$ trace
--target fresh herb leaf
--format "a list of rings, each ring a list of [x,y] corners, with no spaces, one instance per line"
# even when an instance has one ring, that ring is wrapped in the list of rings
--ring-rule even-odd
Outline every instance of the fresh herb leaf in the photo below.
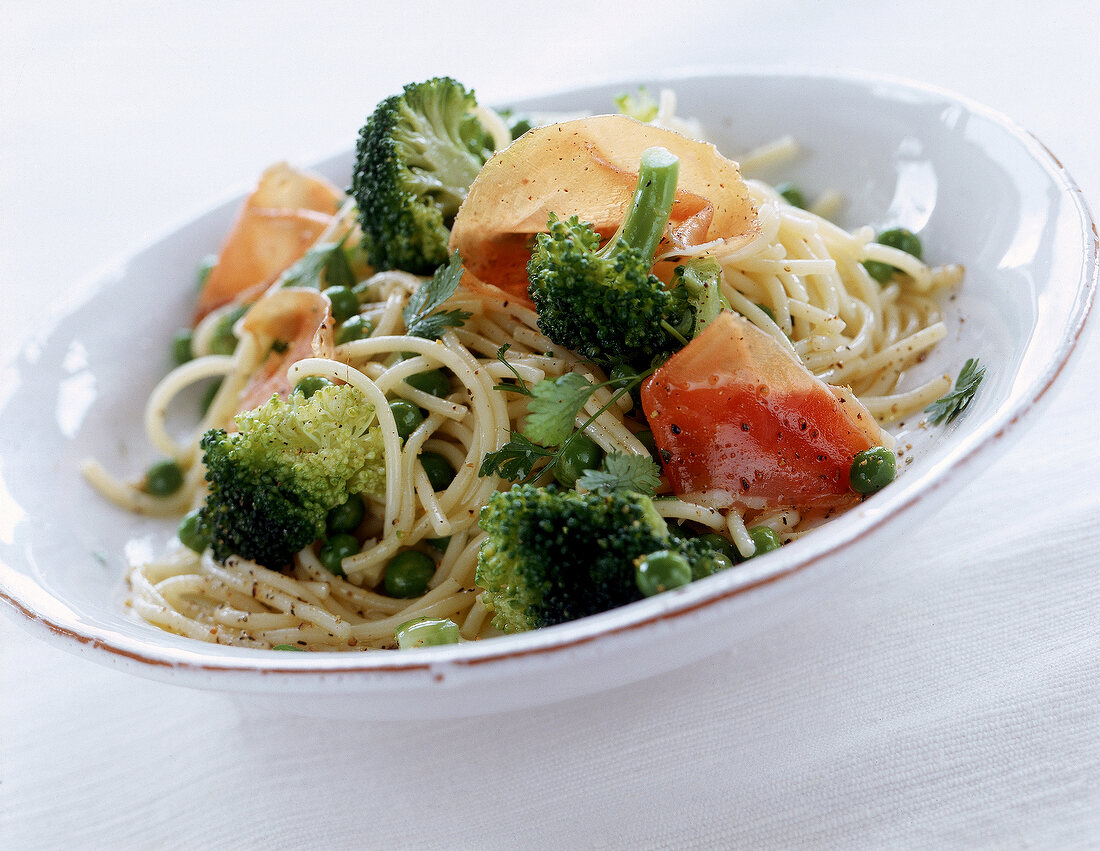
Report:
[[[411,296],[402,313],[409,335],[430,339],[438,339],[447,327],[460,327],[472,314],[466,311],[454,310],[436,313],[431,313],[454,294],[460,282],[463,270],[460,255],[456,252],[451,255],[448,263],[438,268],[432,278],[425,280]]]
[[[657,464],[649,457],[617,452],[612,452],[605,456],[601,470],[587,470],[577,479],[577,486],[606,495],[617,490],[627,490],[648,496],[653,496],[660,484],[660,470]]]
[[[556,453],[531,441],[518,432],[512,432],[512,439],[495,452],[487,453],[484,458],[478,475],[482,477],[496,474],[506,480],[512,481],[529,477],[535,465],[540,459],[553,457]]]
[[[653,373],[659,367],[655,366],[629,379],[619,378],[595,384],[575,373],[568,373],[555,379],[542,379],[526,394],[532,396],[524,434],[513,432],[512,439],[499,450],[486,455],[479,470],[479,477],[495,474],[509,480],[530,480],[535,464],[546,458],[546,464],[540,468],[539,473],[553,469],[576,436],[582,433],[601,415]],[[576,428],[572,425],[594,390],[608,386],[616,388],[606,403]],[[517,388],[510,385],[498,385],[497,389],[515,392]],[[508,347],[502,347],[497,356],[501,357]],[[549,448],[558,442],[556,450]]]
[[[352,289],[358,283],[346,250],[342,246],[347,237],[346,236],[334,247],[324,268],[324,278],[327,286],[345,286]]]
[[[272,647],[273,650],[288,651],[298,651],[305,652],[305,648],[299,646],[288,644],[277,644]]]
[[[317,244],[309,248],[304,255],[281,274],[278,280],[279,287],[302,287],[316,289],[322,289],[322,282],[328,285],[341,284],[354,287],[355,280],[342,245],[347,237],[347,233],[339,242]],[[342,280],[335,280],[332,276],[333,270]]]
[[[545,446],[552,446],[565,442],[573,432],[575,420],[581,410],[597,387],[577,373],[569,372],[553,379],[544,379],[536,383],[531,390],[532,399],[528,407],[528,415],[523,431],[526,437]]]
[[[316,289],[321,289],[321,280],[324,268],[327,262],[331,247],[327,245],[311,247],[304,255],[281,274],[278,281],[279,287],[302,287]]]
[[[461,327],[472,314],[468,311],[457,310],[443,311],[432,314],[417,321],[413,326],[409,327],[407,333],[412,336],[421,337],[427,339],[439,339],[448,327]]]
[[[967,408],[985,375],[985,367],[981,366],[978,358],[969,358],[960,371],[955,383],[954,389],[924,409],[929,415],[929,422],[935,425],[950,423]]]
[[[497,359],[514,375],[516,384],[511,384],[499,383],[494,385],[493,389],[498,391],[515,393],[521,395],[532,396],[531,391],[526,382],[515,368],[504,356],[511,347],[511,343],[506,343],[499,348],[496,354]]]

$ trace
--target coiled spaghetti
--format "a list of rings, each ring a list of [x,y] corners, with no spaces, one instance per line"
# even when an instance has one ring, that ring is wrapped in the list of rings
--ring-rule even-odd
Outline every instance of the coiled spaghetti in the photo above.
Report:
[[[403,272],[382,272],[363,284],[371,297],[361,311],[375,326],[370,337],[337,346],[331,358],[308,357],[290,366],[289,383],[310,375],[356,386],[375,407],[386,453],[386,498],[370,507],[369,532],[359,553],[344,560],[345,579],[325,570],[312,546],[300,551],[288,572],[278,572],[234,556],[222,564],[181,547],[163,559],[131,568],[129,604],[142,618],[163,629],[200,640],[260,647],[289,646],[315,650],[393,648],[395,627],[418,616],[451,618],[467,640],[492,633],[474,579],[481,533],[477,514],[492,492],[505,485],[496,475],[479,476],[482,459],[523,427],[527,400],[493,388],[516,373],[528,383],[574,371],[597,383],[607,378],[598,368],[553,343],[538,330],[536,313],[524,305],[461,289],[446,304],[472,316],[434,341],[405,335],[401,311],[421,279]],[[947,375],[914,387],[905,384],[904,375],[946,335],[936,296],[962,279],[960,267],[930,268],[905,252],[875,243],[870,227],[848,232],[818,215],[790,206],[770,185],[747,181],[760,225],[752,238],[734,245],[706,243],[675,255],[710,254],[722,263],[723,293],[733,308],[797,355],[813,374],[832,384],[849,386],[880,423],[891,423],[924,408],[950,387]],[[168,374],[150,394],[144,417],[149,442],[185,469],[185,486],[171,498],[158,498],[114,477],[92,460],[83,467],[88,480],[107,497],[130,511],[176,515],[203,501],[204,487],[198,439],[207,429],[228,426],[241,394],[271,343],[245,332],[233,356],[209,354],[209,330],[230,308],[213,311],[198,327],[195,347],[201,356]],[[767,525],[789,539],[804,532],[805,520],[795,508],[759,512],[713,509],[664,494],[655,503],[663,517],[726,534],[746,557],[754,552],[748,525]],[[437,567],[424,596],[407,601],[376,592],[387,560],[406,547],[438,554]],[[648,455],[627,396],[594,419],[587,432],[604,451]],[[187,441],[174,440],[164,423],[172,401],[190,385],[221,378],[218,395]],[[405,398],[426,412],[423,422],[403,442],[387,403],[395,397]],[[442,454],[457,472],[445,490],[435,492],[417,458],[424,451]],[[430,369],[443,370],[452,391],[443,399],[410,387],[404,379]],[[890,264],[905,272],[883,286],[861,265],[866,259]],[[594,393],[577,419],[578,426],[608,403],[612,393],[604,388]],[[497,355],[507,345],[507,366]]]

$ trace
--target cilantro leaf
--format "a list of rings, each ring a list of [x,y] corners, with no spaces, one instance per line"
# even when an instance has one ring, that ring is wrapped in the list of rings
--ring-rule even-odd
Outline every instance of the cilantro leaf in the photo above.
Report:
[[[526,437],[545,446],[552,446],[564,442],[573,433],[576,416],[597,387],[577,373],[568,372],[554,379],[544,379],[536,383],[531,390],[532,399],[528,406],[528,415],[523,431]]]
[[[340,284],[351,287],[356,283],[343,247],[347,234],[337,243],[327,242],[311,246],[304,255],[281,274],[278,281],[279,287],[300,287],[322,289],[322,281],[328,285]]]
[[[304,287],[316,289],[320,289],[322,275],[332,248],[329,244],[312,246],[304,255],[281,274],[278,282],[280,287]]]
[[[447,327],[460,327],[472,314],[459,309],[436,313],[431,313],[454,294],[458,287],[463,271],[460,255],[456,252],[451,255],[448,263],[438,268],[432,278],[424,281],[410,297],[402,312],[408,335],[437,340]]]
[[[438,339],[448,327],[461,327],[472,314],[468,311],[457,310],[440,311],[418,320],[415,324],[408,329],[408,335],[429,339]]]
[[[985,367],[981,366],[978,358],[969,358],[960,371],[955,383],[954,389],[924,409],[929,415],[929,422],[935,425],[950,423],[967,408],[985,375]]]
[[[342,246],[347,237],[346,235],[334,248],[325,264],[324,275],[326,286],[340,286],[353,287],[358,283],[346,250]]]
[[[653,496],[660,484],[660,471],[658,465],[649,457],[618,452],[611,452],[604,459],[601,470],[587,470],[577,479],[577,485],[605,496],[616,490],[627,490],[648,496]]]
[[[495,452],[487,453],[477,474],[482,477],[495,474],[507,480],[525,479],[529,477],[535,464],[542,458],[549,458],[556,453],[531,441],[518,432],[512,432],[512,439]]]
[[[497,385],[495,389],[508,392],[518,392],[531,397],[523,435],[513,431],[512,440],[496,451],[485,455],[478,476],[497,474],[506,479],[530,479],[535,465],[544,458],[546,462],[538,472],[548,471],[556,466],[577,435],[581,434],[603,413],[655,371],[656,365],[629,379],[617,379],[593,384],[577,373],[567,373],[554,379],[542,379],[530,389],[516,372],[520,385]],[[574,423],[585,403],[595,390],[607,386],[617,387],[608,401],[576,428]],[[639,467],[629,471],[616,467],[614,462],[608,472],[613,472],[618,480],[629,480],[639,488],[647,486],[648,479]],[[507,364],[503,357],[508,347],[503,345],[498,351],[498,358]]]

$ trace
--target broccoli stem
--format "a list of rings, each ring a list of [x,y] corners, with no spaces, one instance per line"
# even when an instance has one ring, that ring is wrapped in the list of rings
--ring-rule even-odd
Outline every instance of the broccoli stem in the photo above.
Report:
[[[653,147],[644,151],[640,161],[638,183],[632,201],[631,207],[615,235],[597,254],[610,259],[626,248],[636,250],[651,264],[657,248],[668,226],[678,180],[679,158],[663,147]]]

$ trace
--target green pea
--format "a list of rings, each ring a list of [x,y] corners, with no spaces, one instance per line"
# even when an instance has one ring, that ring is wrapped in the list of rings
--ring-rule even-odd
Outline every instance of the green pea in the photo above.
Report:
[[[722,571],[733,567],[735,562],[722,552],[714,552],[698,559],[692,566],[693,579],[709,576]]]
[[[202,517],[200,509],[194,509],[184,516],[177,529],[177,534],[182,544],[193,551],[201,554],[210,544],[212,540],[211,530]]]
[[[355,314],[344,321],[338,329],[335,340],[336,344],[340,345],[369,337],[375,328],[372,321],[359,314]]]
[[[572,487],[585,470],[593,469],[599,466],[603,456],[602,451],[594,441],[586,435],[582,434],[576,434],[560,454],[558,462],[554,468],[554,476],[561,485],[568,487]]]
[[[884,447],[878,446],[856,453],[850,470],[849,479],[852,489],[863,495],[871,494],[883,488],[894,480],[896,473],[896,458],[892,451]]]
[[[422,596],[428,590],[428,584],[435,572],[435,563],[429,555],[416,550],[405,550],[392,557],[386,566],[383,583],[386,595],[396,598],[409,598]]]
[[[791,205],[802,209],[807,209],[808,205],[805,197],[801,190],[793,183],[788,181],[778,184],[775,188],[778,193]]]
[[[443,619],[427,617],[421,617],[405,622],[395,629],[395,638],[400,649],[410,649],[431,646],[439,646],[459,643],[460,638],[458,625],[449,619]]]
[[[344,503],[335,507],[329,511],[326,520],[326,529],[330,535],[340,533],[350,533],[358,527],[365,515],[365,506],[362,496],[358,494],[351,494]]]
[[[181,328],[174,334],[172,342],[172,357],[173,361],[177,366],[190,361],[193,357],[192,343],[193,339],[193,331],[189,328]]]
[[[442,370],[435,369],[409,376],[406,380],[407,384],[416,389],[439,398],[445,398],[451,391],[450,381]]]
[[[248,306],[242,305],[224,314],[217,321],[210,342],[210,349],[213,354],[230,355],[235,351],[238,341],[233,331],[233,327],[236,323],[248,311]]]
[[[421,452],[419,459],[426,473],[432,489],[437,492],[446,490],[455,477],[456,471],[447,459],[438,453],[428,452]]]
[[[322,565],[331,573],[338,576],[344,576],[342,565],[343,559],[359,552],[360,545],[358,541],[353,535],[345,533],[339,533],[329,537],[322,546],[319,555]]]
[[[223,379],[218,379],[207,385],[203,391],[199,401],[200,411],[202,415],[206,414],[222,385]]]
[[[359,312],[359,298],[351,288],[343,286],[331,286],[324,290],[324,294],[329,298],[333,317],[337,322],[343,322]]]
[[[293,392],[298,393],[308,399],[316,392],[325,387],[332,386],[333,382],[328,379],[321,376],[306,376],[298,381],[295,386]]]
[[[692,581],[692,568],[683,556],[670,550],[661,550],[645,556],[636,563],[635,576],[637,585],[642,594],[649,597],[668,590],[686,585]]]
[[[880,261],[868,260],[862,264],[870,276],[879,283],[886,283],[891,279],[896,268]]]
[[[922,259],[922,245],[920,239],[912,232],[904,228],[894,228],[883,231],[879,234],[876,241],[881,244],[898,249],[907,253],[918,259]]]
[[[761,525],[749,529],[749,535],[755,546],[754,557],[780,548],[782,542],[778,534],[769,527]]]
[[[168,459],[160,461],[152,465],[147,471],[143,489],[152,496],[164,497],[172,495],[182,487],[184,479],[182,470],[176,461]]]
[[[652,457],[658,458],[658,450],[653,433],[651,429],[644,429],[635,433],[635,436],[649,452]]]
[[[699,536],[699,540],[704,543],[713,550],[724,555],[728,558],[735,564],[741,560],[741,556],[735,545],[727,538],[716,533],[706,533]]]
[[[397,399],[388,404],[395,420],[398,433],[402,440],[406,440],[424,420],[423,414],[418,406],[404,399]]]
[[[901,250],[919,259],[922,259],[922,245],[920,239],[912,232],[904,228],[893,228],[881,232],[876,239],[878,243]],[[863,266],[872,277],[881,284],[889,281],[897,269],[892,265],[878,261],[869,260],[863,262]]]
[[[450,543],[451,537],[447,536],[448,537],[425,539],[425,543],[440,552],[445,552]]]
[[[640,384],[637,380],[639,374],[637,370],[628,364],[616,364],[609,372],[610,387],[615,391],[631,385],[630,398],[635,406],[640,405]]]

